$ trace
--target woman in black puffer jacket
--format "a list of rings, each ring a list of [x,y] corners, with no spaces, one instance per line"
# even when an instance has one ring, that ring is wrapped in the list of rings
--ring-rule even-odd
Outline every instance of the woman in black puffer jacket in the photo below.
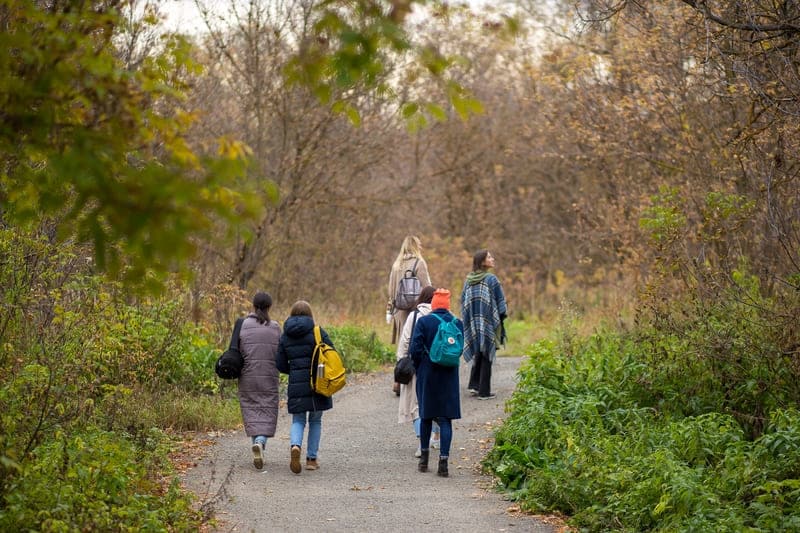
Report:
[[[332,408],[332,398],[313,392],[310,383],[310,370],[312,357],[316,344],[314,334],[314,322],[311,308],[308,302],[300,300],[292,306],[289,317],[285,322],[278,349],[276,364],[279,371],[288,375],[288,412],[293,415],[290,433],[290,470],[298,475],[301,470],[300,459],[302,444],[306,423],[309,427],[307,442],[306,470],[315,470],[319,467],[317,457],[322,427],[322,415],[324,411]],[[333,344],[324,329],[320,328],[322,340],[333,348]]]

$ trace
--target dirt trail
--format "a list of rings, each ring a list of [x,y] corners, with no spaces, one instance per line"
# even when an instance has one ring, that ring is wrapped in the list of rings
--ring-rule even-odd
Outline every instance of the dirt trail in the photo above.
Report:
[[[263,471],[254,470],[248,439],[241,430],[219,436],[197,466],[183,474],[183,481],[220,520],[219,531],[290,531],[294,532],[377,531],[423,531],[427,528],[487,532],[499,531],[554,532],[555,527],[533,517],[514,512],[515,506],[490,489],[491,479],[479,472],[478,464],[493,443],[493,432],[504,416],[504,404],[513,391],[516,371],[522,358],[501,356],[494,365],[493,386],[498,395],[495,400],[481,401],[469,396],[465,386],[468,368],[461,366],[462,419],[454,421],[454,435],[450,458],[450,478],[440,478],[435,473],[438,453],[432,449],[430,472],[417,472],[416,445],[412,424],[397,424],[397,398],[391,391],[391,376],[387,372],[352,377],[346,388],[335,396],[333,410],[325,413],[319,456],[320,469],[295,475],[289,471],[288,438],[290,419],[283,406],[276,436],[268,441]]]

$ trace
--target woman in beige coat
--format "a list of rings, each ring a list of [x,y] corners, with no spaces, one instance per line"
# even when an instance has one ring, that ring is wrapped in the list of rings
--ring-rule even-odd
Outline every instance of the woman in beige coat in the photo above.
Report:
[[[434,294],[435,288],[429,285],[424,287],[419,296],[415,310],[410,312],[401,332],[397,347],[396,358],[398,360],[408,355],[409,344],[416,321],[431,312],[431,302]],[[398,424],[413,422],[417,440],[419,443],[420,425],[415,375],[409,383],[400,385],[400,395],[398,411]],[[433,448],[438,447],[439,439],[438,426],[434,426],[430,443]],[[418,446],[415,456],[419,458],[421,450]]]
[[[410,235],[404,239],[400,250],[392,266],[389,278],[388,288],[389,302],[392,313],[392,344],[396,344],[411,310],[402,310],[394,308],[394,302],[399,282],[407,270],[415,269],[422,288],[431,284],[426,261],[422,256],[422,248],[420,240],[417,236]]]
[[[420,287],[431,285],[427,264],[422,256],[422,246],[419,238],[413,235],[405,236],[400,250],[393,264],[389,275],[387,308],[391,314],[392,334],[391,343],[396,344],[411,310],[396,309],[395,304],[395,298],[400,280],[408,270],[414,271],[420,282]],[[400,383],[393,383],[393,390],[398,397],[400,393]]]

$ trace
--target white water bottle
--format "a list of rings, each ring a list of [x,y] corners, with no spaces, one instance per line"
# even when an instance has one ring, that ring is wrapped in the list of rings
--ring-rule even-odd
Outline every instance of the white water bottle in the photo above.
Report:
[[[392,319],[392,315],[390,310],[388,309],[387,308],[386,315],[386,323],[388,324],[390,323]]]
[[[317,379],[322,379],[324,376],[324,363],[319,363],[317,369]]]

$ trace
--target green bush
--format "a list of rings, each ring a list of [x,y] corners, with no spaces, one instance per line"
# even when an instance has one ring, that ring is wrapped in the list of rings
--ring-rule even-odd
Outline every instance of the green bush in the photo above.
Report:
[[[588,531],[782,531],[796,529],[800,521],[800,411],[787,405],[766,413],[769,421],[762,434],[753,439],[748,428],[734,415],[710,409],[712,393],[696,405],[706,411],[685,415],[692,403],[678,394],[690,386],[668,371],[663,375],[647,361],[649,356],[635,337],[604,333],[573,343],[573,354],[564,357],[557,342],[546,340],[532,346],[529,359],[520,370],[517,390],[507,404],[511,414],[496,435],[496,444],[483,464],[498,477],[501,486],[526,509],[567,514],[572,524]],[[701,365],[684,373],[685,382],[702,376]],[[665,345],[680,346],[682,341],[667,338]],[[656,399],[649,394],[657,389]]]
[[[154,472],[160,472],[159,477],[169,472],[169,463],[165,460],[169,442],[161,432],[150,431],[145,439],[137,444],[120,434],[88,428],[69,437],[59,434],[53,435],[36,448],[18,476],[11,481],[0,506],[0,531],[176,531],[197,530],[200,524],[199,514],[191,509],[191,501],[181,493],[176,478],[171,483],[154,481]]]
[[[0,228],[0,284],[3,288],[0,336],[0,360],[6,370],[0,377],[0,530],[18,530],[20,524],[35,530],[178,530],[187,517],[177,484],[168,488],[159,483],[166,462],[157,468],[153,466],[164,457],[149,450],[154,428],[199,428],[211,423],[226,427],[239,422],[238,404],[202,393],[219,391],[210,362],[216,355],[201,331],[185,321],[180,285],[159,298],[133,294],[88,272],[82,250],[63,243],[57,245],[45,236]],[[115,490],[122,484],[130,484],[131,494]]]
[[[374,371],[382,366],[395,360],[395,350],[382,342],[374,331],[367,331],[359,327],[351,326],[341,326],[325,328],[337,350],[343,357],[345,366],[348,372],[365,372]]]

